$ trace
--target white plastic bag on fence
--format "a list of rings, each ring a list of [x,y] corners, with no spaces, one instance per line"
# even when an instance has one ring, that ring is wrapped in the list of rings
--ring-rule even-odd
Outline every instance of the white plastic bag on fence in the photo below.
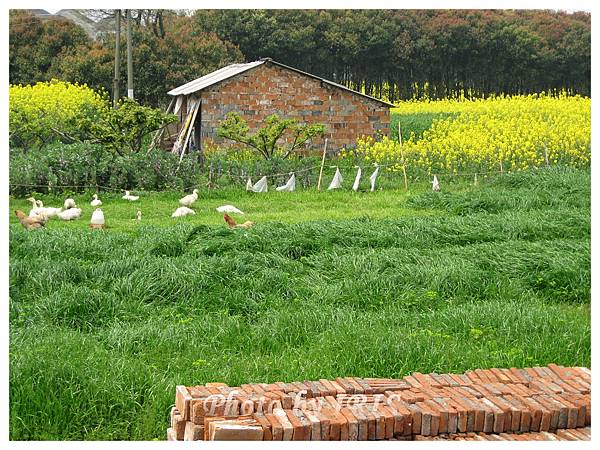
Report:
[[[440,191],[440,187],[439,182],[436,175],[434,175],[432,183],[432,190],[435,192]]]
[[[371,174],[370,179],[371,187],[371,191],[372,193],[375,189],[375,182],[378,175],[379,169],[380,169],[378,165],[377,164],[375,171]]]
[[[251,187],[252,191],[258,193],[266,193],[268,189],[267,182],[267,178],[268,177],[264,176],[263,177]]]
[[[357,172],[357,173],[352,187],[353,191],[357,191],[359,187],[360,181],[362,174],[362,170],[359,166]]]
[[[343,180],[343,178],[339,170],[340,169],[336,167],[336,171],[334,177],[331,182],[328,188],[328,190],[336,189],[341,187],[341,184]]]
[[[246,184],[246,191],[252,191],[252,189],[253,185],[250,177],[249,177]]]
[[[276,191],[285,192],[293,192],[295,189],[295,175],[292,171],[290,174],[291,175],[286,184],[282,186],[276,187]]]

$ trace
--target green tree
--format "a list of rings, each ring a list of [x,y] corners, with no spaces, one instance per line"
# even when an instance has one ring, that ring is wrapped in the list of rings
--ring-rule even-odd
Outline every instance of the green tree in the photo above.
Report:
[[[11,10],[9,18],[9,79],[12,84],[33,84],[39,81],[48,81],[53,77],[49,70],[55,60],[60,58],[70,50],[80,45],[87,44],[91,42],[82,28],[63,18],[55,18],[42,21],[25,11]]]
[[[326,127],[322,124],[300,124],[294,119],[283,119],[275,114],[268,116],[265,120],[265,126],[261,128],[255,133],[251,135],[247,122],[237,112],[230,112],[220,124],[217,130],[218,136],[246,145],[255,150],[267,160],[272,159],[278,152],[285,159],[295,150],[306,144],[314,137],[324,135]],[[288,144],[277,144],[287,133],[289,137]]]
[[[110,149],[122,156],[128,153],[138,153],[142,148],[143,141],[146,136],[168,124],[177,121],[177,116],[164,113],[159,109],[142,106],[134,100],[128,99],[122,99],[117,109],[108,108],[101,118],[90,125],[90,137],[92,141],[103,144]]]

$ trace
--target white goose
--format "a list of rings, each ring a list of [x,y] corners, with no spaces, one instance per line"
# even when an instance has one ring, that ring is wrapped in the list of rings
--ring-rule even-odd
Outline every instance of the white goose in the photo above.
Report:
[[[64,201],[63,208],[65,210],[67,210],[71,208],[76,208],[76,205],[74,199],[70,198],[68,198]]]
[[[36,215],[43,214],[48,218],[56,216],[56,215],[62,211],[62,209],[60,208],[48,207],[44,207],[43,203],[40,199],[36,201],[37,206],[37,210]]]
[[[194,213],[196,212],[191,209],[184,206],[177,208],[171,217],[175,218],[177,217],[181,217],[196,214]]]
[[[43,212],[40,210],[42,209],[37,206],[37,201],[32,197],[30,197],[26,199],[32,203],[32,208],[29,213],[29,217],[33,217],[39,215],[37,214]]]
[[[102,201],[98,199],[98,195],[96,194],[93,195],[94,198],[95,199],[90,202],[90,205],[94,207],[98,207],[102,205]]]
[[[139,196],[134,196],[130,195],[130,191],[126,190],[125,189],[125,194],[122,198],[122,199],[130,201],[137,201],[139,198]]]
[[[220,213],[232,213],[239,214],[243,215],[245,213],[232,205],[224,205],[216,208],[216,211]]]
[[[81,208],[77,208],[73,207],[75,208],[70,208],[60,212],[56,216],[62,220],[72,220],[81,218],[82,210]]]
[[[184,196],[184,197],[179,200],[180,205],[187,207],[190,207],[198,198],[198,190],[194,189],[192,194]]]

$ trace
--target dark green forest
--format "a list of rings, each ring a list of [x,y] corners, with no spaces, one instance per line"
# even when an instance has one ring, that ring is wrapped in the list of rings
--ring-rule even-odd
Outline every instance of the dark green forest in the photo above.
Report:
[[[499,94],[523,94],[559,89],[590,96],[591,52],[591,14],[540,10],[199,10],[187,15],[167,10],[134,10],[133,14],[134,74],[136,97],[145,104],[156,106],[165,104],[167,90],[234,62],[245,62],[267,57],[391,101],[414,98],[483,97]],[[114,55],[114,34],[105,33],[95,40],[90,39],[81,28],[69,21],[58,19],[42,21],[22,10],[10,13],[10,82],[26,84],[58,78],[112,91]],[[126,65],[122,63],[121,92],[125,92]],[[124,60],[125,46],[121,45]]]

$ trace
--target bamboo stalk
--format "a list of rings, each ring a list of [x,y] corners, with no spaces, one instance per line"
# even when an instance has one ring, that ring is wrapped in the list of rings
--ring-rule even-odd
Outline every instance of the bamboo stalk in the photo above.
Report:
[[[398,135],[400,147],[400,152],[402,160],[402,166],[404,181],[405,190],[408,190],[408,184],[406,170],[406,165],[403,153],[403,147],[401,133],[401,126],[399,121],[398,124]]]
[[[323,169],[326,155],[328,139],[326,137],[325,141],[320,170],[317,188],[319,192],[321,189],[321,184]]]

